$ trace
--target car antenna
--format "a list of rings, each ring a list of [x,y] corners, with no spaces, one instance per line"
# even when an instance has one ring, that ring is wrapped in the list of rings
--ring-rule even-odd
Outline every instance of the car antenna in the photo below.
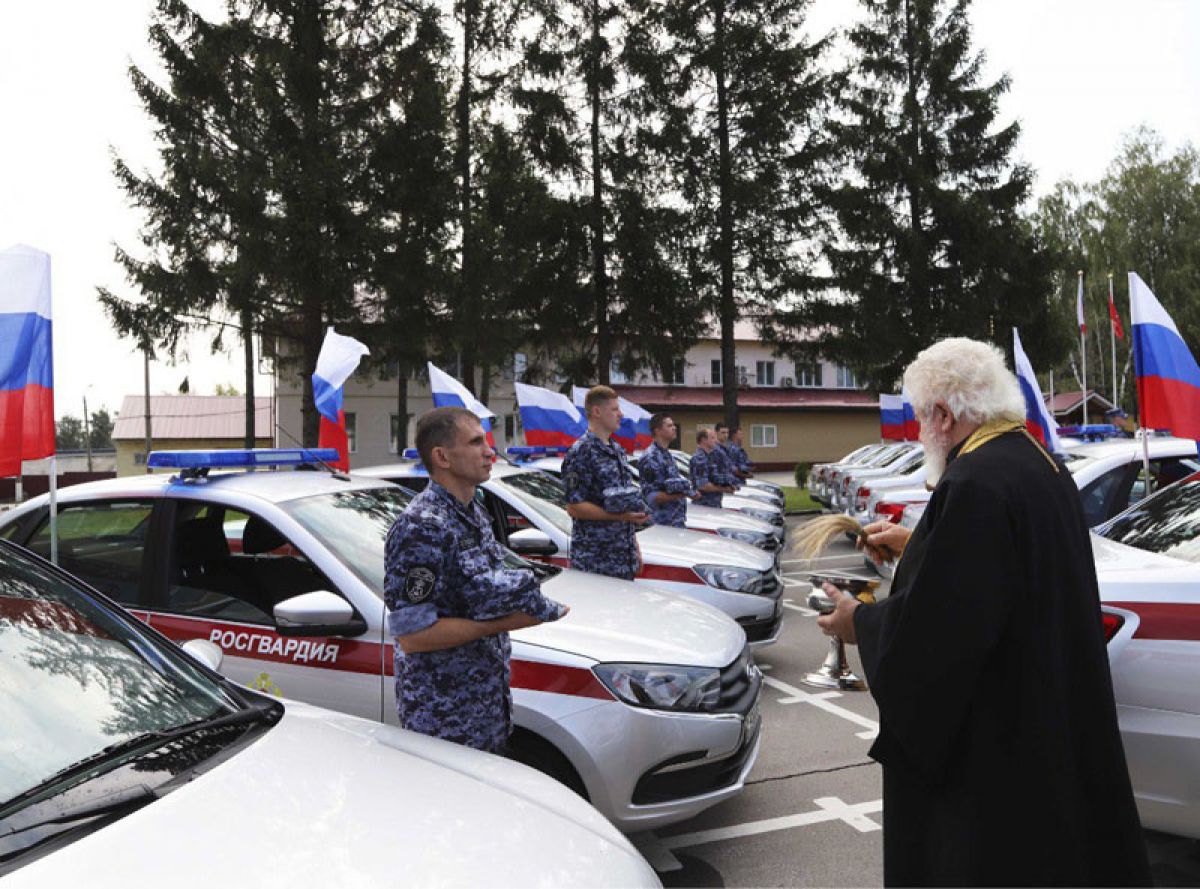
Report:
[[[350,481],[350,476],[338,468],[317,457],[314,461],[329,471],[332,476],[341,480]],[[275,428],[293,441],[295,445],[307,451],[311,450],[301,442],[284,427],[280,424],[276,423]],[[302,464],[298,468],[303,469],[307,464]]]

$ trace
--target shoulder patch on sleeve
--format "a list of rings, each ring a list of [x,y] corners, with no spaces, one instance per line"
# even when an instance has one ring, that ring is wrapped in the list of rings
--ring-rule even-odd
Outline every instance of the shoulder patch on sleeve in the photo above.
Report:
[[[423,602],[431,596],[435,587],[436,575],[429,567],[418,566],[409,569],[405,575],[404,588],[404,596],[410,603],[417,604]]]

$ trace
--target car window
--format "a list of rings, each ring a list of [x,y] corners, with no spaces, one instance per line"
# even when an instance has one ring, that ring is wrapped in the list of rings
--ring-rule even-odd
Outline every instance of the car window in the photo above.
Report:
[[[0,809],[14,796],[39,785],[67,767],[124,740],[234,710],[236,705],[224,690],[184,658],[146,634],[135,622],[106,609],[66,578],[13,547],[0,545],[0,689],[0,751]]]
[[[1131,468],[1128,464],[1122,464],[1099,476],[1083,488],[1080,493],[1085,519],[1089,527],[1095,527],[1128,505]]]
[[[375,594],[382,597],[385,572],[384,563],[386,538],[393,524],[411,501],[413,495],[399,487],[383,487],[327,493],[285,501],[279,505],[324,544],[330,553],[345,565]]]
[[[1103,527],[1096,529],[1096,533],[1109,539],[1144,550],[1190,561],[1200,561],[1200,475],[1194,475],[1185,480],[1165,488],[1138,503]]]
[[[153,503],[148,501],[125,501],[60,506],[57,523],[58,561],[60,566],[120,603],[131,606],[141,605],[142,566]],[[29,540],[27,547],[45,558],[50,558],[50,525],[48,513]]]
[[[516,496],[522,505],[542,517],[559,530],[568,535],[572,534],[572,520],[566,510],[567,503],[564,489],[561,480],[542,472],[524,472],[508,475],[498,480]]]
[[[163,609],[169,612],[210,619],[272,625],[274,604],[303,593],[332,588],[318,569],[272,524],[261,517],[218,505],[177,500],[177,506],[173,526],[169,579]]]

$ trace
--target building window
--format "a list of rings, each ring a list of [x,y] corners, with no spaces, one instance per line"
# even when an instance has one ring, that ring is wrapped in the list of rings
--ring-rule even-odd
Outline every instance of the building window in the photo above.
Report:
[[[836,388],[859,388],[853,371],[848,368],[839,366],[836,370]]]
[[[795,368],[795,375],[796,385],[802,387],[820,387],[823,385],[822,372],[822,364],[817,360],[810,365],[805,365],[800,363],[796,363]]]
[[[751,447],[758,448],[775,448],[777,445],[777,426],[773,424],[767,424],[763,425],[751,425]]]
[[[756,385],[761,386],[775,386],[775,361],[756,361]]]
[[[722,385],[722,361],[719,359],[713,359],[710,363],[710,381],[712,385]]]
[[[398,413],[391,413],[389,416],[390,421],[389,425],[390,431],[389,452],[395,454],[400,453],[399,440],[399,417]],[[407,441],[409,438],[408,431],[411,427],[413,414],[406,414],[405,435]]]
[[[505,441],[510,445],[515,443],[517,437],[521,430],[520,419],[519,412],[504,416]]]
[[[685,362],[683,358],[677,358],[672,360],[670,367],[667,370],[664,379],[664,383],[668,385],[683,385],[685,381],[684,378]]]
[[[350,412],[344,412],[348,442],[348,453],[357,453],[356,413]]]
[[[527,357],[524,353],[518,352],[513,354],[512,364],[506,364],[503,369],[502,376],[504,380],[509,381],[523,382],[527,367]]]

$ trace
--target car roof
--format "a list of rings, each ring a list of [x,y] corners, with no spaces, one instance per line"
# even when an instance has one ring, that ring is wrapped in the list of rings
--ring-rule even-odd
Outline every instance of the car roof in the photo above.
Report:
[[[276,503],[319,494],[356,489],[386,487],[387,481],[364,477],[339,477],[327,471],[285,471],[228,472],[213,473],[203,480],[179,481],[177,476],[163,473],[120,477],[83,483],[60,489],[57,497],[62,503],[100,498],[183,496],[205,498],[206,494],[218,491],[234,493]],[[48,494],[28,500],[28,506],[48,502]]]
[[[398,462],[354,469],[351,473],[352,477],[359,478],[387,479],[396,478],[412,478],[417,477],[428,478],[428,472],[422,464],[417,461],[398,461]],[[503,460],[497,460],[492,467],[492,478],[504,477],[518,473],[540,471],[534,467],[511,464]]]
[[[1094,459],[1101,459],[1134,451],[1141,453],[1143,448],[1143,440],[1121,437],[1092,442],[1086,442],[1070,447],[1069,454]],[[1150,455],[1164,456],[1197,454],[1197,444],[1194,440],[1165,436],[1148,438]]]

